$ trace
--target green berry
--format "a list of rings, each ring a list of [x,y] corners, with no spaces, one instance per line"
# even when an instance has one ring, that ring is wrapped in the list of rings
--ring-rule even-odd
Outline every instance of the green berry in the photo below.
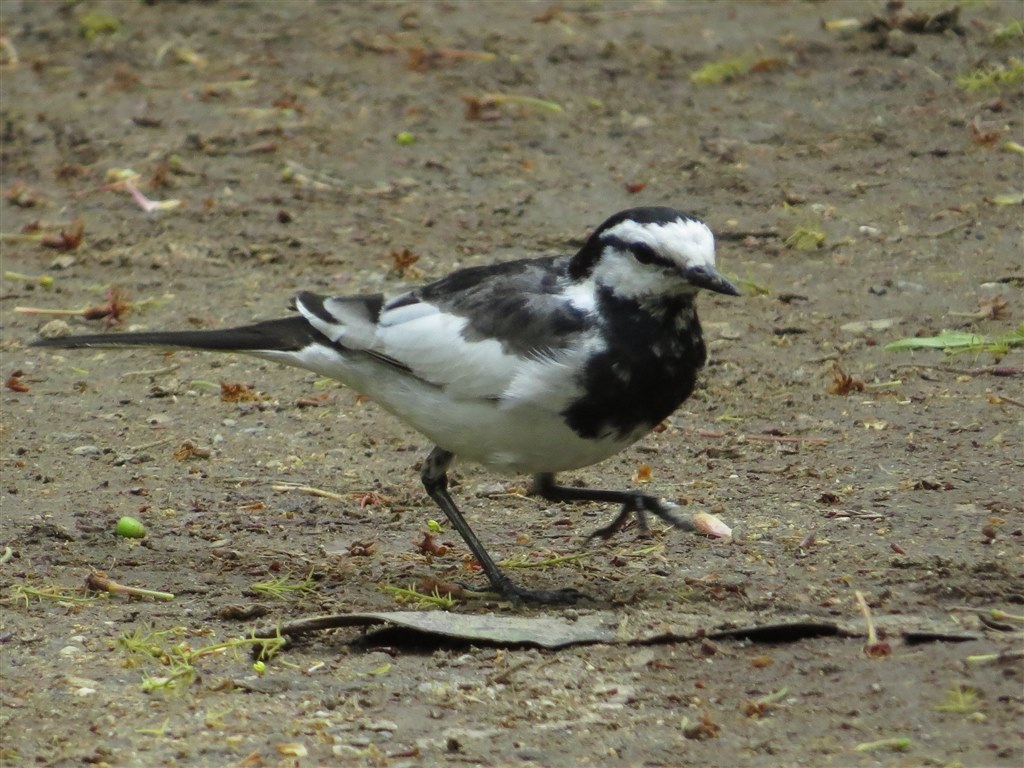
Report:
[[[116,530],[117,535],[127,538],[138,539],[143,539],[146,535],[146,531],[144,525],[138,519],[128,516],[123,516],[117,521]]]

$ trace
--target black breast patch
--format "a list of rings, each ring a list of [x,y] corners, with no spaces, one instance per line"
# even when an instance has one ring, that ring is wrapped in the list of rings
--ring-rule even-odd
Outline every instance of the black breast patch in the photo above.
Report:
[[[698,371],[706,362],[706,351],[698,319],[692,301],[678,299],[653,309],[649,306],[640,307],[635,301],[616,297],[607,292],[601,295],[599,313],[603,317],[606,348],[591,359],[580,376],[584,394],[562,413],[572,429],[582,437],[595,439],[609,436],[624,437],[651,429],[674,411],[693,392]]]

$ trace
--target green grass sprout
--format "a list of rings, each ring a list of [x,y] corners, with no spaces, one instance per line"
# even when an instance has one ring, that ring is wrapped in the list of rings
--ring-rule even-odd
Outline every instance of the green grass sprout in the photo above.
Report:
[[[1012,57],[1007,60],[1006,64],[991,65],[979,68],[958,76],[955,81],[959,87],[968,92],[975,92],[987,90],[996,90],[1011,87],[1024,83],[1024,61]]]
[[[12,598],[16,600],[23,600],[27,608],[33,599],[40,602],[49,601],[60,603],[85,605],[93,602],[98,598],[91,596],[83,596],[71,594],[64,592],[58,586],[37,588],[24,585],[15,585],[12,590]]]
[[[54,283],[54,278],[49,275],[43,275],[35,276],[12,271],[6,271],[3,273],[4,279],[38,285],[45,289],[49,289],[53,287]]]
[[[1024,20],[1017,19],[995,29],[990,38],[991,43],[996,46],[1007,46],[1019,44],[1024,41]]]
[[[121,23],[117,17],[105,11],[94,10],[83,13],[79,19],[79,33],[87,40],[92,40],[102,35],[111,35],[121,30]]]
[[[907,751],[910,747],[912,743],[910,739],[905,737],[896,737],[883,739],[875,741],[860,743],[854,747],[854,752],[868,752],[883,749],[902,752]]]
[[[976,354],[988,353],[998,359],[1008,354],[1011,348],[1024,345],[1024,323],[1017,328],[1006,333],[993,337],[980,334],[945,330],[936,336],[926,337],[910,337],[891,342],[884,347],[888,351],[897,351],[927,349],[939,349],[950,355],[967,353]]]
[[[551,101],[529,96],[511,94],[489,93],[482,97],[482,101],[499,105],[509,103],[523,106],[536,108],[553,113],[560,113],[564,111],[563,107],[558,103]]]
[[[169,727],[170,718],[167,718],[158,726],[150,728],[138,728],[135,732],[142,735],[149,735],[161,738],[167,735]]]
[[[822,247],[826,239],[826,233],[809,225],[800,225],[784,241],[785,245],[794,250],[801,251],[813,251]]]
[[[455,606],[456,600],[449,595],[442,595],[436,586],[432,594],[426,594],[417,590],[413,584],[406,588],[397,587],[389,585],[380,585],[383,591],[395,597],[396,601],[402,604],[411,603],[421,608],[433,607],[449,609]]]
[[[303,581],[293,581],[290,574],[267,581],[254,583],[250,586],[250,590],[258,595],[275,600],[285,600],[304,596],[317,590],[311,571]]]
[[[734,273],[725,273],[728,279],[742,289],[744,296],[766,296],[771,294],[771,290],[768,286],[758,283],[754,279],[747,277],[741,277]]]
[[[999,609],[992,609],[989,613],[990,618],[996,621],[1024,624],[1024,615],[1008,613]]]
[[[260,662],[272,657],[285,645],[286,639],[280,636],[269,638],[243,637],[193,648],[183,639],[187,631],[184,627],[175,627],[164,630],[156,630],[151,626],[143,626],[122,634],[117,644],[128,656],[130,665],[134,666],[140,663],[139,659],[154,661],[159,664],[163,671],[160,675],[144,674],[142,684],[143,691],[165,690],[185,687],[198,678],[196,663],[204,657],[245,648],[257,648]]]
[[[1018,192],[995,194],[991,199],[992,203],[999,206],[1018,205],[1024,204],[1024,193]]]
[[[143,656],[162,660],[166,655],[167,643],[172,639],[184,636],[186,632],[186,628],[179,626],[164,630],[154,630],[152,626],[147,625],[134,628],[130,633],[126,631],[118,638],[117,645],[130,656]]]
[[[754,60],[749,56],[743,55],[723,59],[708,63],[691,73],[689,78],[691,82],[697,85],[718,85],[736,80],[749,72]]]
[[[940,712],[969,715],[978,711],[982,705],[974,688],[957,685],[945,692],[943,702],[934,707],[935,711]]]
[[[1024,660],[1024,649],[1007,649],[1000,652],[975,655],[965,657],[964,661],[969,665],[979,665],[997,663],[1016,663]]]

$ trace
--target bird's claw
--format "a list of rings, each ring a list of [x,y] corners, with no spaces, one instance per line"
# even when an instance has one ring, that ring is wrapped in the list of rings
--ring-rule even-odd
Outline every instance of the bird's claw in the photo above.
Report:
[[[513,586],[512,591],[504,593],[513,603],[535,603],[549,605],[570,605],[582,600],[594,600],[591,596],[574,588],[569,587],[551,590],[530,590]]]

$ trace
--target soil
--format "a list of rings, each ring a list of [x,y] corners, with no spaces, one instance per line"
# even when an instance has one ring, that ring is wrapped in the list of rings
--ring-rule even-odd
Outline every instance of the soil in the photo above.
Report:
[[[1010,76],[971,91],[957,78],[1022,56],[1019,3],[925,4],[889,11],[874,3],[614,3],[4,2],[2,24],[3,427],[0,763],[4,765],[711,766],[1021,766],[1024,751],[1020,613],[1024,613],[1022,348],[1001,355],[887,350],[887,342],[953,330],[999,337],[1022,323],[1022,159],[1024,96]],[[509,570],[531,588],[577,587],[597,598],[568,609],[464,599],[451,615],[607,621],[623,640],[555,647],[354,628],[315,633],[256,665],[245,642],[195,655],[196,650],[247,638],[254,627],[322,613],[430,610],[380,588],[413,586],[424,576],[480,582],[461,540],[444,526],[432,555],[416,545],[440,513],[421,492],[417,469],[430,445],[363,398],[310,374],[240,357],[147,351],[51,352],[27,347],[52,318],[15,309],[109,307],[108,288],[120,289],[116,318],[61,317],[77,331],[214,327],[283,315],[293,292],[392,292],[463,266],[574,249],[606,215],[634,205],[671,205],[701,216],[718,235],[719,267],[744,285],[744,297],[702,296],[699,307],[712,357],[697,393],[659,430],[616,458],[565,478],[592,487],[641,487],[733,525],[734,538],[712,540],[658,527],[650,539],[631,526],[605,544],[585,537],[617,512],[607,506],[559,507],[527,495],[527,478],[502,478],[459,464],[454,495],[495,557],[538,566]],[[121,583],[175,594],[169,602],[86,590],[93,570]],[[165,207],[148,213],[134,201],[117,169],[138,171],[137,189]],[[693,81],[703,66],[734,61],[733,77],[718,84]],[[144,540],[114,534],[122,515],[146,525]]]

